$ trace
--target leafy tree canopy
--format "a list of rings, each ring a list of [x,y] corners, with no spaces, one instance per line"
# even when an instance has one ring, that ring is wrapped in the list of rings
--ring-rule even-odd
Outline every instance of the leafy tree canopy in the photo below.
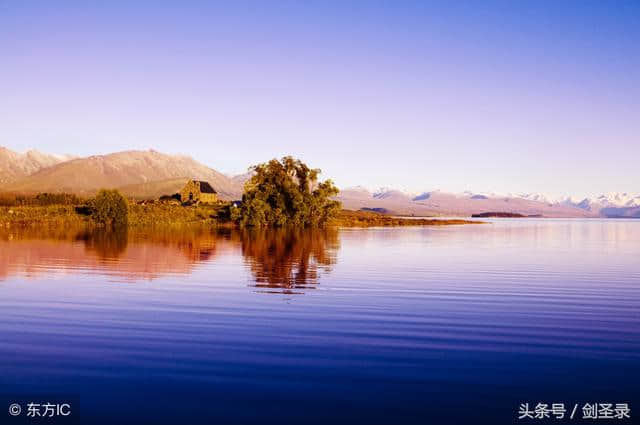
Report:
[[[99,191],[95,198],[91,199],[89,203],[91,210],[91,218],[98,223],[117,227],[127,225],[128,221],[128,201],[118,190],[106,190],[104,189]]]
[[[338,213],[341,207],[340,202],[330,199],[339,192],[331,180],[318,182],[319,169],[312,169],[298,159],[288,156],[279,161],[275,159],[251,168],[255,175],[245,184],[240,221],[243,225],[254,226],[321,226]]]

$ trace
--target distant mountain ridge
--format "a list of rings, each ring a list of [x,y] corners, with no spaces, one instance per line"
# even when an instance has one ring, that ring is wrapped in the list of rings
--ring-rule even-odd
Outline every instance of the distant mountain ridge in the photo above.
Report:
[[[607,217],[639,217],[640,203],[640,195],[634,195],[624,192],[614,192],[591,198],[562,197],[554,199],[543,195],[535,194],[525,195],[530,199],[539,199],[544,202],[554,205],[562,205],[575,207],[591,213],[598,216]]]
[[[531,193],[525,194],[506,194],[466,192],[457,194],[440,191],[425,191],[418,195],[391,188],[382,188],[372,192],[360,186],[343,190],[338,196],[346,209],[382,209],[396,214],[417,215],[468,215],[485,213],[491,211],[529,215],[539,215],[550,217],[640,217],[640,195],[636,196],[625,193],[612,193],[591,199],[573,200],[565,197],[556,199],[542,194]]]
[[[579,201],[575,201],[570,198],[561,201],[565,204],[572,205],[587,211],[592,212],[604,217],[623,217],[640,218],[640,195],[633,195],[626,193],[611,193],[592,198],[585,198]]]
[[[81,158],[76,158],[33,169],[32,173],[15,178],[8,179],[1,185],[0,189],[22,192],[68,192],[80,194],[90,194],[102,188],[124,188],[145,198],[145,184],[149,190],[149,196],[156,196],[158,189],[177,190],[190,178],[209,181],[216,189],[222,199],[237,199],[241,194],[241,185],[225,175],[202,164],[187,156],[179,155],[168,155],[153,150],[145,151],[132,150],[103,155],[97,155]],[[158,182],[165,182],[164,186]],[[170,184],[165,183],[172,180]]]
[[[25,153],[19,153],[0,146],[0,185],[23,178],[40,170],[66,161],[74,158],[68,155],[54,155],[42,153],[36,150],[30,150]]]
[[[67,155],[51,155],[32,150],[25,153],[17,153],[0,146],[0,190],[32,193],[43,192],[68,192],[84,195],[91,195],[101,188],[117,188],[127,195],[138,198],[156,198],[164,194],[171,194],[179,191],[187,180],[192,178],[210,182],[218,192],[221,199],[240,199],[244,183],[251,177],[251,172],[235,176],[227,176],[185,155],[168,155],[153,150],[143,151],[135,150],[85,157],[74,157]],[[437,190],[416,194],[392,188],[381,188],[374,191],[358,186],[342,190],[337,197],[347,209],[368,209],[404,215],[469,215],[490,212],[500,212],[555,217],[640,217],[640,196],[627,193],[611,193],[592,198],[577,199],[572,197],[553,198],[539,193],[502,194],[478,192],[449,193]]]

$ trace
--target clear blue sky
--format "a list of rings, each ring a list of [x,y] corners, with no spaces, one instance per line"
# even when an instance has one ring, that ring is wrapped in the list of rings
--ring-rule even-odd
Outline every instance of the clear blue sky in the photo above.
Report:
[[[240,173],[251,164],[287,154],[298,155],[343,187],[360,184],[372,187],[384,185],[414,190],[431,189],[590,195],[610,191],[640,192],[640,1],[354,1],[113,1],[103,2],[71,1],[0,0],[0,144],[19,151],[32,148],[55,153],[94,154],[129,149],[154,149],[170,153],[185,153],[223,172]]]

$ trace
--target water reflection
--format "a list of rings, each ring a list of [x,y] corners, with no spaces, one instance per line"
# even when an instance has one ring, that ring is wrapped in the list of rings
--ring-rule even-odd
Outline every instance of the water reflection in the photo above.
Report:
[[[296,289],[313,288],[318,282],[320,271],[330,271],[331,265],[335,263],[339,246],[337,228],[325,229],[301,230],[297,229],[289,230],[282,229],[272,230],[247,230],[240,233],[241,239],[242,254],[254,277],[256,288],[266,288],[264,292],[275,292],[294,293]]]
[[[339,422],[400,423],[477,423],[478,412],[489,412],[485,423],[511,423],[522,400],[633,400],[640,377],[640,221],[499,220],[490,225],[419,228],[344,229],[338,232],[298,234],[202,230],[131,231],[123,236],[51,230],[0,231],[0,386],[6,394],[71,394],[85,413],[100,412],[90,423],[149,422],[149,414],[162,415],[161,423],[211,423],[210,410],[220,423],[296,423],[336,423],[335,412],[348,412]],[[306,296],[258,296],[254,292],[305,292]],[[127,284],[109,282],[130,279]]]
[[[153,280],[167,275],[190,274],[202,263],[215,262],[219,256],[235,256],[242,255],[244,264],[252,277],[252,285],[270,292],[293,293],[296,289],[311,288],[317,285],[321,272],[330,270],[331,265],[335,263],[339,245],[337,229],[317,230],[216,230],[201,228],[192,228],[110,231],[99,229],[22,228],[0,230],[0,280],[16,275],[32,278],[49,273],[96,272],[109,275],[120,281]]]
[[[76,240],[84,242],[86,251],[95,252],[100,259],[108,259],[117,258],[125,253],[128,243],[128,228],[111,231],[105,231],[102,229],[94,229],[86,231],[82,231],[77,234]]]

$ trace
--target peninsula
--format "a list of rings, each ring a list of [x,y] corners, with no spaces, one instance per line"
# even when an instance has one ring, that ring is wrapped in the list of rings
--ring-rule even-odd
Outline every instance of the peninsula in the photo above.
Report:
[[[274,160],[252,167],[243,188],[242,198],[237,200],[222,200],[214,182],[192,178],[183,178],[183,185],[178,192],[164,194],[154,199],[137,199],[126,196],[116,189],[101,189],[94,197],[85,197],[76,194],[49,192],[34,194],[12,192],[0,194],[0,226],[5,227],[43,225],[72,225],[106,227],[167,226],[200,225],[214,227],[313,227],[335,226],[348,227],[448,225],[475,224],[479,222],[456,219],[436,219],[404,218],[376,212],[344,210],[336,197],[339,192],[331,180],[318,181],[320,170],[311,168],[298,159],[286,156],[280,160]]]

